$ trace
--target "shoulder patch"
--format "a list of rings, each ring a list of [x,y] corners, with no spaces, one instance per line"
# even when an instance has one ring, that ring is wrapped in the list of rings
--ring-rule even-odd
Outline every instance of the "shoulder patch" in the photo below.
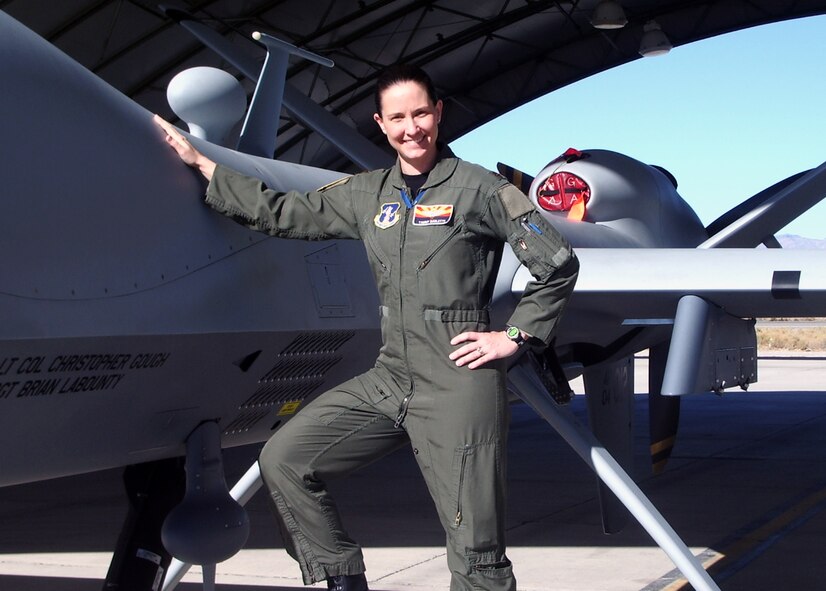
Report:
[[[512,184],[506,184],[497,191],[497,194],[511,220],[516,219],[529,213],[535,210],[533,203],[528,198],[528,197]]]
[[[322,192],[348,183],[352,177],[352,176],[347,176],[336,180],[329,183],[317,189],[317,192]]]

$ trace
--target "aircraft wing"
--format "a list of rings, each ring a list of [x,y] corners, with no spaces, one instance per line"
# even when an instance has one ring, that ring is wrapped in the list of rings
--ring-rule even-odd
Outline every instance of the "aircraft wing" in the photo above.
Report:
[[[570,362],[569,376],[632,355],[641,350],[671,344],[668,364],[661,360],[666,372],[665,385],[651,381],[650,392],[676,394],[715,391],[734,385],[746,386],[756,379],[756,359],[749,362],[747,371],[736,380],[720,377],[726,352],[748,349],[755,358],[754,319],[764,317],[818,317],[826,315],[826,269],[823,251],[771,249],[595,249],[583,248],[576,251],[582,263],[577,286],[558,330],[556,345],[561,360]],[[532,278],[526,268],[513,266],[512,295],[518,297]],[[702,310],[685,311],[692,306],[691,302],[699,302]],[[694,339],[691,345],[674,346],[686,338]],[[680,357],[691,358],[691,365],[681,362]],[[504,265],[513,264],[506,256]]]
[[[764,249],[582,249],[576,250],[581,262],[581,271],[571,305],[578,315],[593,310],[613,309],[622,314],[616,318],[627,326],[673,320],[678,302],[683,296],[694,295],[712,302],[734,316],[745,318],[791,316],[805,317],[826,315],[826,252],[804,250]],[[513,290],[520,292],[531,278],[526,269],[520,268],[514,276]]]

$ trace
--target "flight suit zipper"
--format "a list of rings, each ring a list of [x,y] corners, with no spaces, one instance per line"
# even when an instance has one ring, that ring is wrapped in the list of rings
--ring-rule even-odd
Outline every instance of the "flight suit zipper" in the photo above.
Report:
[[[376,260],[381,267],[384,272],[388,272],[388,266],[384,259],[385,255],[381,249],[376,242],[374,237],[369,233],[365,233],[365,240],[372,250]]]
[[[413,203],[407,195],[407,191],[403,189],[401,195],[404,201],[407,206],[404,213],[400,235],[399,252],[399,286],[398,290],[399,304],[399,324],[401,329],[404,360],[408,378],[410,381],[410,389],[401,402],[399,408],[396,420],[394,423],[394,428],[400,428],[407,414],[410,401],[414,393],[414,385],[409,360],[403,308],[404,304],[403,290],[404,284],[404,267],[403,263],[405,242],[410,213],[412,207],[421,197],[424,191],[420,191]]]
[[[468,450],[468,446],[465,446],[462,452],[457,490],[457,510],[454,522],[455,527],[460,526],[463,518],[462,511],[462,498],[464,479]]]
[[[405,396],[400,404],[396,419],[394,423],[394,428],[399,428],[403,422],[406,416],[409,404],[413,394],[412,386],[411,389]]]

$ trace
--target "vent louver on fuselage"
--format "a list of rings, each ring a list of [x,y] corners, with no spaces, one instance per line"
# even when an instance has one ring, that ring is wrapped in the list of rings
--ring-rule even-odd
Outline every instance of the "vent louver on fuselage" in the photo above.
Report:
[[[325,376],[343,357],[336,352],[356,333],[350,331],[302,332],[278,354],[272,367],[259,379],[257,390],[239,407],[240,413],[224,430],[225,435],[238,434],[248,431],[269,414],[274,408],[281,409],[290,404],[297,406],[325,382]]]

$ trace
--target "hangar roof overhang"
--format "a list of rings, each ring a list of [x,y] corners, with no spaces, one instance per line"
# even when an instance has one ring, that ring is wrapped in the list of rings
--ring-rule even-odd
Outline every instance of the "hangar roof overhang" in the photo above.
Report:
[[[629,21],[623,29],[597,30],[589,23],[597,0],[324,0],[181,0],[168,6],[184,10],[263,64],[265,51],[250,35],[255,31],[266,32],[337,62],[333,69],[302,61],[291,61],[287,81],[380,146],[386,144],[373,120],[373,83],[380,69],[397,62],[415,63],[427,69],[445,103],[446,115],[439,134],[448,142],[533,99],[604,70],[640,58],[638,50],[645,23],[655,19],[675,47],[744,28],[784,20],[826,13],[826,0],[620,0]],[[0,0],[0,8],[31,28],[147,109],[174,118],[165,100],[166,85],[175,74],[188,67],[210,65],[236,74],[250,95],[254,85],[174,22],[160,6],[151,0],[66,0],[60,3],[32,0]],[[351,169],[355,167],[327,142],[283,113],[276,156],[285,160],[329,168]]]

